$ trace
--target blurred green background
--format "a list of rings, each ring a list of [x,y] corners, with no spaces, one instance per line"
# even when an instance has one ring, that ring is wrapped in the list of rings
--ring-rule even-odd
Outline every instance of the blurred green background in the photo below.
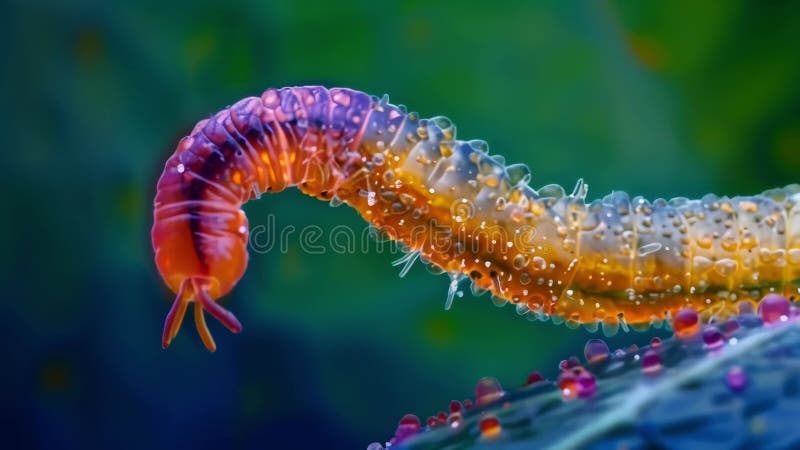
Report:
[[[499,311],[486,297],[459,299],[449,313],[442,310],[448,280],[428,274],[420,264],[401,280],[389,253],[306,255],[293,240],[287,251],[254,256],[244,278],[226,303],[246,326],[238,337],[211,323],[220,350],[209,355],[188,322],[168,352],[160,348],[161,325],[172,299],[155,270],[149,234],[155,184],[167,156],[194,123],[244,96],[260,94],[265,88],[304,84],[351,87],[391,98],[426,116],[447,115],[457,123],[460,138],[485,138],[494,152],[532,167],[534,187],[556,182],[571,188],[580,176],[588,182],[593,199],[615,189],[654,197],[745,194],[800,181],[800,11],[793,2],[491,2],[468,9],[459,2],[159,1],[126,2],[22,0],[6,3],[0,16],[3,116],[0,130],[6,151],[0,183],[5,203],[0,236],[3,254],[3,371],[1,419],[4,439],[19,448],[359,448],[390,437],[401,414],[412,412],[425,417],[470,394],[480,376],[494,375],[507,387],[521,384],[531,369],[553,376],[559,359],[581,352],[588,333],[519,319],[510,307]],[[318,225],[328,231],[340,223],[363,229],[364,223],[348,208],[334,208],[292,191],[246,205],[252,227],[274,212],[279,226]],[[647,343],[647,333],[615,337],[612,347]]]

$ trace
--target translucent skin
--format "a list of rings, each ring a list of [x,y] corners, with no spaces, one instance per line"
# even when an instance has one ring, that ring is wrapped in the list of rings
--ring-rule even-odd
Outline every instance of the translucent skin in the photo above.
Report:
[[[709,316],[726,317],[740,301],[754,302],[771,290],[795,297],[800,268],[800,186],[794,185],[750,197],[658,200],[652,203],[618,192],[586,205],[586,188],[581,182],[570,196],[555,184],[532,190],[525,165],[505,166],[501,158],[489,156],[484,141],[457,141],[453,124],[443,116],[424,120],[386,101],[354,90],[301,87],[266,91],[260,98],[249,97],[197,124],[168,160],[158,186],[152,235],[158,268],[165,282],[178,295],[164,327],[163,344],[166,348],[177,332],[188,302],[195,302],[195,323],[209,350],[215,348],[201,313],[207,311],[233,331],[242,329],[234,317],[215,302],[237,284],[247,265],[247,220],[240,205],[264,192],[277,192],[294,185],[310,196],[354,207],[364,219],[451,276],[451,298],[460,279],[467,276],[475,288],[516,304],[520,312],[591,327],[601,324],[608,333],[628,324],[648,326],[689,305]]]

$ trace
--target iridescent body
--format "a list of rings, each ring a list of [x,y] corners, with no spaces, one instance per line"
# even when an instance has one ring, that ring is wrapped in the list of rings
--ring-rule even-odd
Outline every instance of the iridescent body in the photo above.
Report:
[[[469,277],[476,291],[490,290],[497,300],[515,303],[519,312],[594,328],[600,323],[607,332],[628,324],[650,326],[689,305],[707,316],[725,317],[735,311],[737,302],[755,302],[769,291],[797,295],[800,267],[800,186],[794,185],[749,197],[657,200],[652,202],[618,192],[586,204],[586,188],[581,181],[571,195],[555,184],[533,190],[526,165],[505,166],[502,158],[488,155],[485,141],[458,141],[453,123],[443,117],[423,119],[383,100],[354,90],[299,87],[267,91],[260,97],[247,98],[201,122],[179,144],[159,179],[152,236],[159,272],[177,297],[165,324],[163,342],[166,347],[177,332],[188,303],[195,301],[195,322],[208,348],[215,348],[202,316],[205,309],[235,332],[242,328],[233,316],[215,302],[239,281],[247,265],[247,220],[240,206],[264,192],[277,192],[294,185],[307,194],[335,204],[347,203],[372,225],[451,277],[449,302],[462,278]]]

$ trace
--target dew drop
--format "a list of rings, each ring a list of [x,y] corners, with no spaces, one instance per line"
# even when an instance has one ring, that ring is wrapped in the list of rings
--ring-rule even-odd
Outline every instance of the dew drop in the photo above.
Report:
[[[482,406],[502,398],[505,394],[505,392],[497,379],[490,377],[484,377],[477,382],[475,389],[475,402],[477,406]]]
[[[452,429],[454,429],[460,427],[463,422],[462,418],[462,414],[459,412],[453,412],[448,416],[447,421],[448,426]]]
[[[472,148],[473,149],[479,152],[484,153],[488,153],[489,149],[488,143],[486,141],[480,140],[472,140],[468,141],[468,143]]]
[[[730,319],[726,321],[721,325],[721,330],[723,334],[727,337],[729,337],[739,330],[740,326],[736,319]]]
[[[763,298],[759,304],[758,312],[762,320],[766,325],[788,320],[790,313],[790,303],[787,298],[777,294],[768,294]]]
[[[596,390],[596,381],[594,375],[582,367],[579,366],[560,374],[557,383],[562,395],[562,400],[571,400],[577,398],[587,398],[592,396]]]
[[[607,337],[611,337],[615,335],[619,332],[620,325],[619,320],[615,318],[611,318],[607,317],[601,323],[603,334]]]
[[[692,267],[694,271],[703,272],[711,268],[713,263],[709,258],[702,256],[694,256],[692,260]]]
[[[544,270],[547,266],[547,262],[543,257],[539,256],[534,256],[532,260],[534,269],[537,270]]]
[[[538,191],[541,198],[551,198],[558,199],[563,198],[566,194],[564,190],[560,185],[555,184],[552,184],[541,187]]]
[[[746,386],[747,382],[747,378],[746,373],[741,366],[733,366],[729,368],[726,374],[726,383],[728,387],[732,392],[737,393],[743,391]]]
[[[434,428],[438,426],[440,424],[439,423],[436,417],[432,416],[430,416],[426,419],[426,423],[429,428]]]
[[[727,230],[723,235],[721,241],[721,247],[725,250],[731,252],[737,250],[738,246],[736,233],[732,230]]]
[[[698,237],[696,240],[697,245],[701,248],[706,249],[710,249],[713,243],[710,237],[708,236],[701,236],[703,237]]]
[[[653,349],[648,349],[643,355],[641,359],[642,368],[642,372],[648,375],[654,375],[660,373],[662,369],[662,363],[661,358],[658,352]]]
[[[705,348],[712,350],[722,347],[724,344],[724,337],[720,331],[713,327],[709,327],[704,330],[702,335]]]
[[[591,322],[583,323],[582,325],[583,329],[590,333],[595,333],[598,331],[599,327],[599,323],[597,321],[593,321]]]
[[[698,313],[693,308],[683,308],[675,315],[672,326],[676,336],[680,339],[688,339],[696,335],[700,329],[700,322]]]
[[[537,371],[534,371],[529,374],[526,381],[526,385],[532,385],[541,382],[545,380],[541,373]]]
[[[479,423],[479,427],[482,439],[491,439],[495,438],[500,435],[502,429],[499,420],[495,416],[491,415],[487,415],[482,417]]]
[[[400,419],[400,420],[394,436],[391,441],[391,445],[396,445],[421,431],[421,423],[418,417],[412,414],[407,414]]]
[[[789,262],[792,264],[800,264],[800,248],[792,248],[794,249],[790,249],[787,253]]]
[[[514,164],[509,166],[505,169],[511,185],[516,185],[521,183],[525,184],[529,182],[531,178],[530,170],[527,165],[523,164]]]
[[[382,166],[385,162],[385,156],[384,154],[379,152],[380,153],[375,153],[372,158],[372,162],[377,166]]]
[[[584,348],[584,355],[588,364],[597,364],[606,360],[607,360],[610,354],[610,350],[607,344],[601,339],[592,339],[587,341]]]
[[[399,426],[405,426],[418,429],[422,425],[419,419],[416,415],[412,414],[407,414],[401,418],[399,422]]]
[[[717,261],[714,265],[714,269],[716,273],[720,275],[725,277],[730,276],[736,272],[738,265],[737,261],[728,258],[724,258]]]
[[[491,299],[492,303],[497,307],[504,307],[508,302],[506,299],[492,294]]]
[[[559,370],[563,372],[568,371],[575,368],[580,367],[580,362],[577,357],[572,356],[567,359],[560,361],[559,366]]]
[[[657,242],[653,242],[642,246],[638,248],[638,256],[646,256],[654,253],[658,251],[662,248],[662,244]]]

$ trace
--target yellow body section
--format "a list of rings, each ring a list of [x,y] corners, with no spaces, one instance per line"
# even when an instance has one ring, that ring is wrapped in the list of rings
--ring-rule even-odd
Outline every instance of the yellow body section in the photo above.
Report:
[[[520,166],[505,167],[502,159],[489,156],[484,142],[455,140],[455,128],[444,117],[425,120],[405,120],[392,145],[365,137],[361,151],[370,165],[346,187],[341,198],[359,211],[366,220],[446,272],[466,275],[476,287],[543,317],[552,316],[574,325],[598,323],[613,327],[619,324],[649,325],[666,319],[683,307],[691,306],[707,317],[723,318],[737,311],[741,301],[755,304],[768,292],[779,292],[790,298],[797,297],[800,269],[800,186],[795,185],[754,196],[729,198],[710,195],[698,200],[681,199],[648,201],[617,192],[589,204],[585,202],[586,188],[581,181],[571,195],[556,186],[546,186],[536,191],[527,186],[528,176]]]

